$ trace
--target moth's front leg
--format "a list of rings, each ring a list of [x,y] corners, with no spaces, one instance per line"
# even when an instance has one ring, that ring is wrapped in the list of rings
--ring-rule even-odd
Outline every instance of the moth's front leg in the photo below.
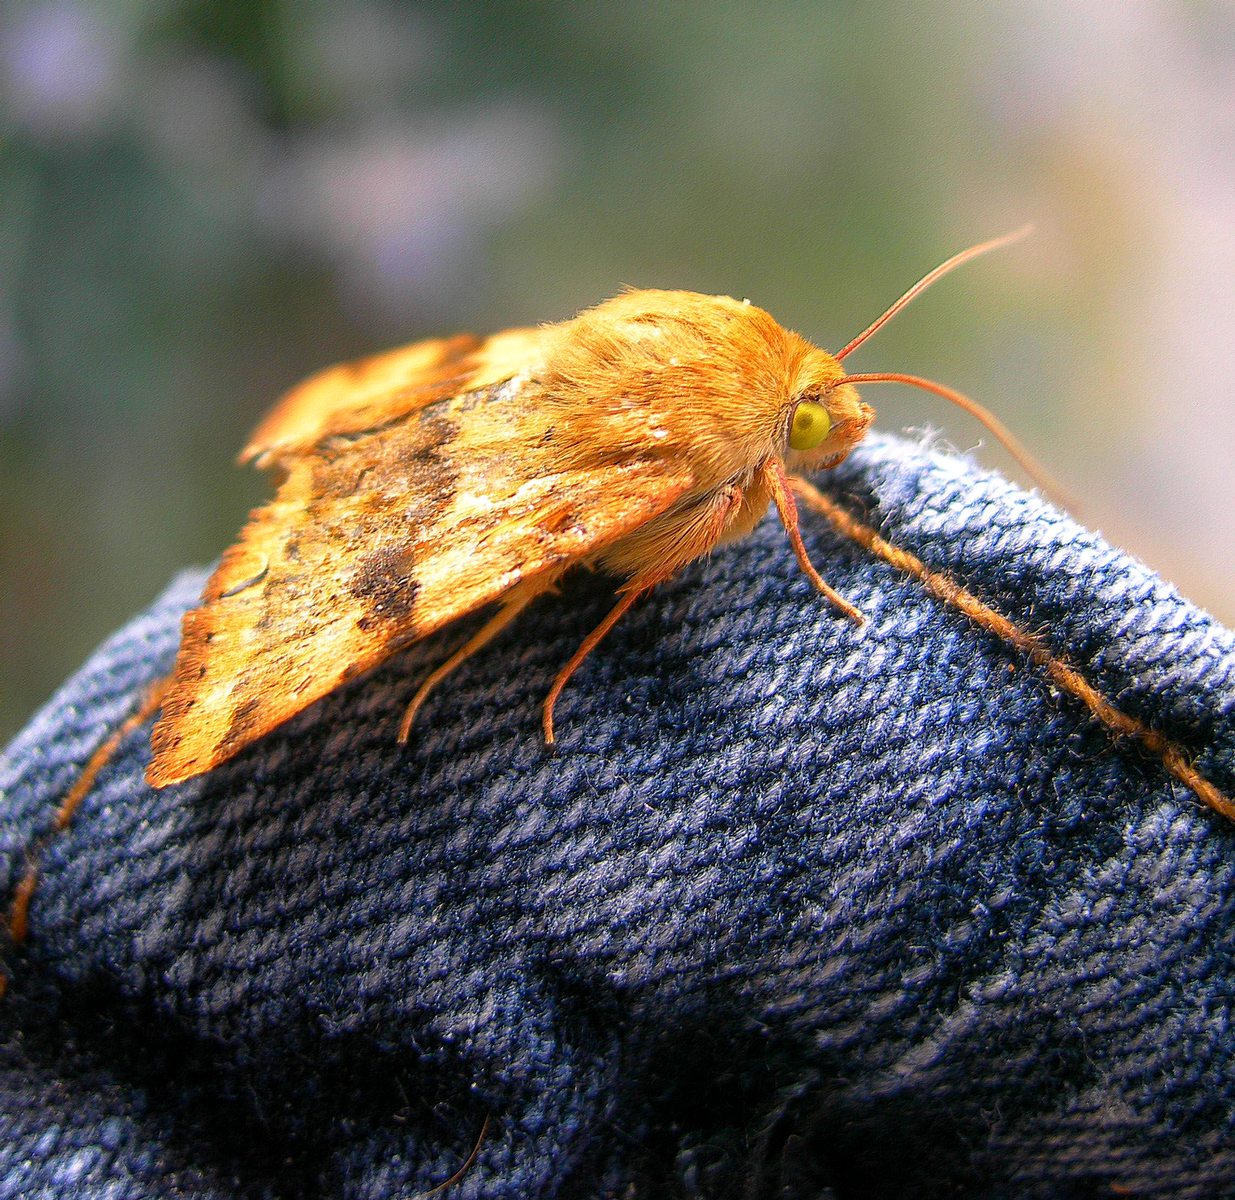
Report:
[[[790,481],[782,461],[774,458],[767,461],[761,469],[758,477],[762,480],[776,506],[797,559],[804,572],[821,594],[843,613],[860,626],[867,620],[864,614],[836,591],[825,581],[811,562],[801,536],[798,514],[791,490]]]

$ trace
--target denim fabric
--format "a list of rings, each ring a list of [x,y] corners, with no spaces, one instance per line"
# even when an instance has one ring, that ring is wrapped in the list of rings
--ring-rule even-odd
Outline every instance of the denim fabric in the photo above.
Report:
[[[828,609],[803,578],[774,519],[641,602],[580,670],[558,706],[558,752],[542,747],[538,705],[554,672],[611,604],[612,582],[581,572],[444,684],[423,709],[407,750],[393,736],[415,682],[474,626],[466,621],[329,697],[211,775],[156,793],[141,782],[149,731],[131,735],[68,829],[46,848],[26,946],[5,958],[13,982],[0,1007],[0,1197],[388,1197],[417,1195],[450,1177],[491,1123],[453,1197],[1218,1197],[1235,1195],[1235,1045],[1232,1041],[1235,829],[1205,810],[1145,752],[1113,739],[1000,643],[804,513],[805,541],[828,579],[872,617],[861,631]],[[825,483],[897,541],[1053,642],[1123,707],[1181,741],[1221,788],[1235,789],[1235,638],[1143,567],[1003,480],[888,438],[874,438]],[[179,617],[203,583],[195,572],[106,644],[17,739],[0,765],[6,895],[87,755],[174,657]]]

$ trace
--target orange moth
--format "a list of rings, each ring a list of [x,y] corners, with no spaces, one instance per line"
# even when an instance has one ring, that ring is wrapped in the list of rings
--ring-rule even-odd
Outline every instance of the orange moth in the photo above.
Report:
[[[279,472],[275,499],[257,511],[209,580],[199,606],[186,615],[175,669],[132,720],[141,721],[161,705],[146,780],[159,788],[209,771],[340,685],[467,613],[495,605],[488,622],[424,680],[411,698],[398,735],[404,741],[428,692],[576,565],[597,566],[622,578],[615,607],[560,670],[543,703],[543,737],[554,742],[554,705],[570,676],[637,598],[720,544],[747,534],[774,505],[802,568],[819,591],[848,617],[861,623],[862,615],[827,584],[808,558],[800,536],[795,494],[844,533],[903,570],[1026,655],[1116,734],[1136,736],[1209,805],[1235,819],[1235,806],[1194,770],[1178,747],[1115,708],[1040,642],[837,507],[799,475],[837,464],[862,440],[875,414],[859,397],[856,384],[897,381],[925,388],[963,407],[984,423],[1033,475],[1037,471],[1005,428],[975,403],[944,385],[900,373],[846,374],[842,361],[925,288],[960,263],[1023,236],[1025,230],[972,247],[930,272],[857,337],[833,355],[816,348],[749,302],[679,291],[631,290],[557,325],[424,342],[326,370],[291,391],[257,429],[240,458]],[[109,742],[89,764],[61,810],[68,816],[111,751]]]
[[[935,277],[1010,237],[975,246],[931,273],[868,329],[835,355],[816,348],[748,301],[679,291],[629,290],[559,325],[424,342],[326,370],[292,390],[260,425],[240,456],[281,475],[275,500],[256,511],[205,587],[200,606],[186,614],[176,666],[162,698],[147,780],[159,788],[210,770],[335,688],[448,623],[492,603],[498,606],[488,622],[424,681],[411,699],[400,733],[403,740],[429,690],[577,564],[595,565],[623,578],[613,610],[558,673],[543,704],[544,737],[553,742],[553,707],[568,677],[637,598],[719,544],[743,536],[775,505],[800,563],[817,588],[852,620],[862,616],[823,581],[803,550],[789,474],[836,465],[864,437],[874,415],[853,384],[895,378],[965,401],[939,385],[905,376],[846,376],[841,361]]]

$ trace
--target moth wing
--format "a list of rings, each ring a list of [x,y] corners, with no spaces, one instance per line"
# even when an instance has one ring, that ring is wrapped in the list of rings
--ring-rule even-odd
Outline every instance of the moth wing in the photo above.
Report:
[[[261,422],[240,456],[241,462],[256,461],[261,467],[311,452],[326,438],[354,436],[364,431],[378,429],[451,396],[488,387],[520,375],[528,375],[542,364],[554,327],[539,329],[514,329],[483,339],[467,334],[418,342],[395,350],[327,368],[290,390]]]
[[[484,393],[450,397],[377,431],[320,443],[318,451],[281,459],[286,475],[273,502],[254,512],[237,545],[227,552],[205,589],[201,605],[186,615],[174,677],[154,733],[148,780],[157,787],[188,778],[217,765],[341,684],[451,621],[494,600],[523,579],[559,574],[669,508],[695,484],[687,469],[647,453],[563,466],[549,419],[512,382]]]

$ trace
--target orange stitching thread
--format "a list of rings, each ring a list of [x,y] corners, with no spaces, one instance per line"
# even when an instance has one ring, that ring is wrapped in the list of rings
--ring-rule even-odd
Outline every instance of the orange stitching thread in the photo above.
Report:
[[[465,1161],[449,1178],[422,1194],[422,1200],[444,1191],[456,1184],[463,1178],[476,1160],[489,1128],[490,1122],[490,1116],[486,1115],[476,1141],[470,1153]]]
[[[125,738],[134,730],[146,722],[160,707],[169,679],[162,679],[151,685],[147,690],[138,709],[122,722],[93,752],[75,783],[56,810],[50,834],[34,842],[28,852],[28,866],[15,890],[8,920],[10,937],[15,946],[20,946],[28,936],[30,904],[37,886],[40,861],[50,842],[65,830],[102,771],[113,757]],[[0,984],[0,998],[7,983]]]
[[[1026,655],[1054,684],[1084,704],[1097,719],[1117,736],[1133,737],[1159,757],[1169,774],[1190,789],[1207,807],[1235,822],[1235,803],[1192,766],[1181,746],[1114,706],[1070,664],[1053,654],[1041,639],[1027,633],[944,574],[931,570],[912,554],[892,544],[799,476],[790,478],[791,487],[806,504],[829,520],[838,532],[919,581],[930,594],[958,610],[976,624]]]

